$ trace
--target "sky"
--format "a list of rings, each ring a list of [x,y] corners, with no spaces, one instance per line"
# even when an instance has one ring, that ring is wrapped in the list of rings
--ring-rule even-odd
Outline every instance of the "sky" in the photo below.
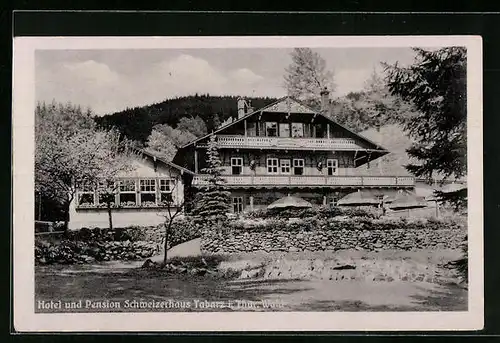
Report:
[[[35,57],[35,69],[36,97],[37,101],[47,101],[69,102],[90,108],[98,115],[108,114],[130,107],[141,106],[159,102],[171,97],[200,94],[283,97],[286,93],[283,80],[285,69],[291,62],[290,49],[253,48],[249,49],[219,49],[146,49],[108,50],[104,49],[84,50],[37,50]],[[336,90],[332,93],[332,97],[342,96],[352,91],[362,90],[365,82],[374,70],[381,71],[380,62],[408,64],[414,60],[414,52],[409,48],[323,48],[313,50],[317,52],[325,59],[328,69],[333,71]]]

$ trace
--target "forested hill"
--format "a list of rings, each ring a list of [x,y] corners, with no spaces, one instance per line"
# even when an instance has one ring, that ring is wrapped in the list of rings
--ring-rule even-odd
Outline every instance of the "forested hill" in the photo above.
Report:
[[[166,100],[162,102],[146,106],[127,109],[123,111],[100,117],[96,117],[96,121],[99,126],[106,128],[110,128],[115,127],[128,138],[143,143],[146,141],[152,130],[153,126],[160,124],[166,124],[175,127],[181,118],[198,116],[203,119],[209,132],[220,125],[220,124],[231,116],[237,116],[237,96],[212,96],[208,95],[197,95],[181,97]],[[248,97],[251,103],[254,108],[261,108],[277,100],[274,98]]]

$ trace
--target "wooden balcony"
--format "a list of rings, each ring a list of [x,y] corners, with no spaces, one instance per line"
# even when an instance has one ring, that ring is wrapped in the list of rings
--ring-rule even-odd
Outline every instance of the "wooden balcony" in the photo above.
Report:
[[[362,149],[353,139],[347,138],[301,138],[279,137],[256,137],[232,135],[219,135],[218,140],[219,146],[223,148],[264,148],[287,149],[295,149],[306,150],[315,149],[338,150],[351,150]]]
[[[405,176],[300,176],[292,175],[288,176],[280,175],[228,175],[224,177],[226,186],[234,188],[243,187],[274,187],[278,186],[301,187],[393,187],[410,187],[414,186],[414,178]],[[208,177],[204,175],[199,175],[194,177],[193,182],[193,186],[197,187],[208,185]]]

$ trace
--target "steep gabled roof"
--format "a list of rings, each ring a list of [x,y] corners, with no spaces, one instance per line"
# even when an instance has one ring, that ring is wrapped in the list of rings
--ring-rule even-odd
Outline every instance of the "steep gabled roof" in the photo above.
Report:
[[[265,111],[282,112],[280,105],[284,103],[285,100],[289,100],[290,102],[294,103],[295,107],[290,106],[290,113],[302,113],[306,114],[317,115],[323,118],[346,131],[353,135],[358,139],[375,147],[381,151],[387,151],[382,146],[370,140],[335,122],[335,121],[316,110],[296,99],[289,96],[285,96],[266,106],[249,113],[244,116],[233,121],[208,134],[188,143],[180,148],[179,150],[183,149],[222,131],[253,116]],[[298,109],[302,110],[298,112]]]
[[[188,169],[187,169],[172,162],[166,160],[154,154],[143,149],[137,149],[136,151],[140,154],[156,160],[178,170],[189,174],[193,175],[196,174]]]

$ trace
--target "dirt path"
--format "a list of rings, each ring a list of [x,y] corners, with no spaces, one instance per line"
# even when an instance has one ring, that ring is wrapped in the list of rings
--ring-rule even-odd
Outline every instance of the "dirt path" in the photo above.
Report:
[[[55,266],[37,267],[35,273],[35,285],[36,300],[49,300],[78,301],[82,300],[123,302],[127,300],[186,301],[192,303],[196,301],[222,301],[233,305],[219,310],[224,311],[265,311],[262,302],[278,306],[268,310],[285,311],[454,311],[467,310],[467,291],[455,286],[441,286],[420,282],[374,282],[318,280],[314,281],[284,280],[243,280],[231,281],[209,277],[190,277],[186,275],[167,275],[147,270],[107,265],[93,266]],[[257,304],[257,306],[245,306],[245,304]],[[115,311],[124,311],[119,308]],[[184,309],[171,309],[175,311]]]
[[[260,293],[262,299],[271,303],[283,303],[288,310],[297,311],[427,311],[452,310],[467,310],[467,292],[462,289],[421,282],[422,283],[402,282],[374,282],[317,280],[313,281],[278,281],[274,282],[267,280],[265,281],[256,281],[234,282],[231,287],[249,292]]]

